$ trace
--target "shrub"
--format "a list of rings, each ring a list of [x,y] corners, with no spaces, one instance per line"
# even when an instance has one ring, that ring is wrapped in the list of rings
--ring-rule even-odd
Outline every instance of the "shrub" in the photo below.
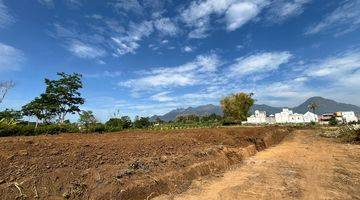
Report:
[[[130,117],[126,116],[124,116],[120,118],[110,118],[105,124],[106,126],[106,130],[111,132],[114,131],[119,131],[125,129],[131,128],[132,123]]]
[[[8,125],[0,124],[0,137],[9,136],[29,136],[33,135],[50,134],[52,135],[62,133],[74,133],[79,132],[79,130],[77,126],[73,124],[59,124],[41,125],[36,128],[35,129],[35,125],[18,124],[14,125]]]
[[[134,122],[134,127],[136,128],[145,129],[143,128],[148,128],[151,124],[151,122],[150,122],[148,117],[136,117],[136,118]]]
[[[106,128],[104,127],[106,126],[100,123],[96,123],[98,124],[95,124],[95,126],[93,126],[91,130],[93,130],[91,132],[101,133],[105,132]]]
[[[360,129],[355,128],[352,126],[346,126],[339,129],[337,137],[341,139],[343,142],[347,142],[352,143],[352,142],[359,143],[360,141]]]
[[[232,119],[230,118],[224,118],[222,121],[222,125],[224,126],[237,125],[241,125],[241,121]]]
[[[334,126],[338,124],[338,121],[337,120],[334,116],[330,118],[332,119],[329,120],[329,125]]]

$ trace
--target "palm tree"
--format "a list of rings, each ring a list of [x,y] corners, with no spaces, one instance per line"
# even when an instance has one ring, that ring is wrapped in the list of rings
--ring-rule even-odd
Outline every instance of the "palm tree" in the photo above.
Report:
[[[314,114],[315,112],[315,110],[320,106],[314,102],[312,102],[308,105],[308,109],[313,111]]]

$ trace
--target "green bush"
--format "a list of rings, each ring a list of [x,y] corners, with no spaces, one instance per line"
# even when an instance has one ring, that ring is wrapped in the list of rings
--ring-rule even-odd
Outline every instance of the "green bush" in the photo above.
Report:
[[[79,132],[79,130],[77,126],[73,124],[58,124],[44,125],[40,125],[36,128],[35,129],[35,125],[15,124],[17,125],[0,125],[0,137],[9,136],[30,136],[35,135],[50,134],[52,135],[62,133],[74,133]]]
[[[130,117],[126,116],[124,116],[120,118],[111,118],[105,123],[106,129],[106,131],[110,132],[119,131],[124,130],[122,129],[127,129],[131,128],[132,123]]]
[[[333,118],[332,116],[330,120],[329,121],[329,125],[334,126],[336,126],[338,123],[337,119],[333,116]]]
[[[241,121],[232,119],[230,118],[226,118],[222,120],[222,125],[225,126],[237,125],[241,125]]]
[[[91,132],[101,133],[105,132],[106,128],[104,124],[98,123],[93,127],[92,126],[92,131]]]

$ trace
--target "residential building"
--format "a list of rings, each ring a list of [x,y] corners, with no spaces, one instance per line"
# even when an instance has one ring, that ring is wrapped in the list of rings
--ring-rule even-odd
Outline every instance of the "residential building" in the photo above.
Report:
[[[288,109],[289,108],[285,108],[281,111],[283,112],[277,113],[275,115],[275,119],[276,123],[289,123],[289,115],[293,114],[293,111]]]
[[[254,115],[251,115],[251,116],[247,118],[247,123],[257,124],[266,123],[266,113],[267,112],[263,111],[256,110]]]
[[[288,123],[304,123],[304,118],[302,114],[294,113],[295,114],[290,114],[288,117]]]
[[[318,122],[319,120],[317,115],[313,113],[308,111],[309,112],[306,112],[303,116],[303,118],[305,123]]]
[[[353,111],[343,111],[342,113],[341,111],[343,121],[346,123],[357,122],[358,120],[358,119]]]

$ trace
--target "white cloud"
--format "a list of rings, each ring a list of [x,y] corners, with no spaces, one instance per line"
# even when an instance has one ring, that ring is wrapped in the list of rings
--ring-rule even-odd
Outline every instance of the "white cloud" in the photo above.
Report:
[[[235,76],[251,74],[258,74],[267,72],[272,71],[278,69],[280,65],[289,62],[292,56],[289,52],[269,52],[265,53],[262,53],[253,55],[246,57],[241,57],[235,60],[237,62],[229,67],[230,75],[231,76]]]
[[[65,0],[67,1],[63,1],[70,7],[75,8],[81,6],[82,4],[81,0]],[[55,7],[55,3],[54,0],[38,0],[38,2],[44,5],[49,8],[53,8]]]
[[[175,23],[168,18],[161,18],[154,21],[154,26],[158,31],[164,35],[170,35],[172,36],[177,34],[178,33],[178,29]]]
[[[167,102],[175,100],[171,97],[167,95],[171,92],[164,91],[166,92],[161,92],[151,96],[151,99],[155,101],[162,102]]]
[[[217,68],[221,65],[221,61],[216,54],[210,54],[208,55],[202,55],[197,57],[194,61],[175,67],[162,67],[150,69],[149,71],[145,72],[145,76],[119,83],[120,86],[129,87],[136,91],[143,90],[141,91],[157,88],[177,87],[182,86],[188,86],[196,84],[200,84],[204,79],[209,78],[205,75],[210,73],[215,72]]]
[[[194,0],[188,6],[181,10],[180,19],[191,29],[188,35],[189,38],[204,38],[208,36],[208,33],[214,22],[218,23],[225,22],[227,31],[233,31],[238,29],[244,25],[256,19],[260,19],[260,13],[264,10],[268,11],[264,17],[272,21],[279,22],[283,21],[291,17],[299,15],[303,12],[305,5],[312,0],[202,0],[204,1]]]
[[[216,14],[219,15],[223,14],[233,1],[234,0],[208,0],[204,1],[193,1],[186,9],[182,10],[181,19],[190,27],[195,28],[190,32],[189,37],[192,38],[202,38],[207,36],[206,32],[209,28],[210,24],[210,18],[212,14]]]
[[[121,12],[122,11],[130,11],[139,14],[141,14],[143,10],[143,8],[137,0],[117,0],[115,4],[114,5],[115,8]]]
[[[1,43],[0,44],[0,71],[11,70],[19,70],[21,66],[21,65],[25,59],[23,52],[11,46]]]
[[[106,70],[104,71],[99,73],[89,74],[83,74],[84,77],[89,78],[104,78],[102,77],[109,78],[113,78],[118,77],[122,75],[122,72],[118,71],[110,71]]]
[[[359,77],[360,65],[360,50],[352,50],[345,53],[340,54],[328,57],[312,64],[310,66],[306,71],[306,75],[311,77],[318,78],[324,78],[333,79],[332,83],[339,84],[343,84],[352,87],[355,82],[358,84],[355,85],[360,85],[360,81],[353,81]]]
[[[10,24],[14,22],[14,18],[10,15],[8,8],[4,3],[3,0],[0,0],[0,28],[4,28]]]
[[[360,1],[356,0],[347,0],[331,13],[325,17],[322,21],[311,27],[306,31],[306,34],[314,34],[326,31],[335,32],[335,35],[339,35],[347,33],[356,30],[360,28]]]
[[[311,2],[311,0],[275,0],[270,4],[272,4],[269,10],[268,15],[268,20],[276,22],[280,22],[287,19],[291,17],[297,16],[303,13],[305,6]]]
[[[184,52],[192,52],[193,50],[193,48],[189,46],[185,46],[183,49]]]
[[[92,59],[102,57],[106,55],[106,53],[103,49],[86,44],[83,43],[79,41],[72,41],[70,45],[69,46],[69,51],[73,53],[74,55],[79,57],[82,58],[88,58]]]
[[[220,21],[226,21],[226,26],[227,30],[232,31],[237,29],[251,20],[256,17],[265,6],[268,5],[268,0],[255,0],[251,1],[247,0],[206,0],[204,1],[194,1],[187,7],[181,11],[181,20],[187,24],[187,26],[191,27],[192,29],[189,34],[189,38],[203,38],[208,36],[207,32],[210,28],[212,20],[210,19],[215,18],[220,19]]]
[[[52,0],[38,0],[38,2],[48,7],[49,8],[53,8],[54,6],[54,1]]]
[[[261,9],[260,5],[256,4],[255,2],[245,1],[246,2],[241,2],[232,4],[229,8],[226,13],[227,29],[227,30],[232,31],[237,29],[258,15]]]
[[[112,39],[115,43],[117,46],[117,54],[122,55],[130,53],[135,53],[135,51],[140,45],[141,44],[137,43],[145,37],[147,37],[152,33],[153,33],[154,28],[153,27],[153,23],[150,21],[143,21],[142,23],[138,24],[131,23],[128,31],[125,36],[112,37]]]

